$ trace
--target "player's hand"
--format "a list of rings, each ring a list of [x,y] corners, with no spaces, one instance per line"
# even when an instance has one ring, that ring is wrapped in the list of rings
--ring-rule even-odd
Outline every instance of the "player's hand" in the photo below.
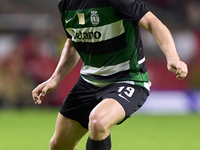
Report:
[[[176,74],[177,75],[176,78],[180,80],[185,78],[186,77],[188,73],[188,69],[186,64],[183,62],[179,60],[173,59],[171,60],[169,60],[167,66],[168,70]]]
[[[40,104],[42,103],[42,99],[45,95],[53,90],[57,87],[57,82],[53,80],[48,80],[38,85],[32,92],[32,96],[35,103],[36,104]]]

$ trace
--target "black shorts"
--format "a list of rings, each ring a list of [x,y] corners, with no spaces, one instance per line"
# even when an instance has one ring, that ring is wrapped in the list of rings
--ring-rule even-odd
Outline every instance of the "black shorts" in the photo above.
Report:
[[[81,78],[80,77],[78,81],[67,97],[63,102],[61,106],[60,113],[64,116],[79,122],[84,128],[88,129],[89,117],[90,112],[91,112],[96,105],[106,98],[112,98],[119,102],[125,110],[126,114],[125,120],[129,117],[143,105],[147,98],[149,94],[149,92],[146,88],[139,86],[126,83],[115,83],[102,87],[97,87],[89,83],[88,83]]]

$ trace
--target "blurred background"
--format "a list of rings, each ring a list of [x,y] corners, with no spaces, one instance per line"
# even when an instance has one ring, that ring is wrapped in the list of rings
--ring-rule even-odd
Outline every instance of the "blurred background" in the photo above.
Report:
[[[58,62],[66,37],[64,30],[61,24],[59,12],[57,8],[58,0],[36,0],[32,1],[22,0],[1,0],[0,3],[0,108],[20,108],[35,107],[34,103],[32,99],[31,92],[38,84],[48,79],[52,74]],[[151,91],[151,95],[145,106],[142,108],[141,113],[177,113],[200,112],[200,28],[200,0],[143,0],[149,8],[170,30],[174,38],[180,58],[188,64],[189,72],[188,77],[182,81],[177,80],[174,74],[168,72],[166,65],[166,60],[163,54],[157,45],[152,35],[146,31],[142,30],[142,35],[149,74],[152,84]],[[76,82],[79,76],[79,72],[82,62],[80,61],[77,65],[63,80],[55,90],[46,96],[41,107],[56,107],[60,106],[63,100]]]

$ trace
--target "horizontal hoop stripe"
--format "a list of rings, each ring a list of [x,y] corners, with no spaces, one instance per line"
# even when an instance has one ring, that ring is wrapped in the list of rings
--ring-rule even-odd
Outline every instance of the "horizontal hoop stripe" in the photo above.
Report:
[[[130,78],[129,71],[121,71],[123,72],[119,72],[108,76],[92,75],[82,75],[83,77],[94,80],[105,82],[116,82],[116,81],[121,79],[122,78]]]
[[[89,80],[82,76],[82,77],[85,81],[98,87],[103,87],[109,84],[111,83],[106,82],[108,83],[104,82],[97,82]]]
[[[132,81],[121,81],[119,82],[115,82],[118,83],[127,83],[133,85],[137,85],[141,86],[142,83],[144,88],[145,87],[149,92],[150,90],[151,82],[140,82],[140,83]],[[110,82],[99,82],[86,79],[83,75],[82,77],[85,81],[98,87],[101,87],[111,84]]]
[[[86,65],[81,68],[81,72],[80,73],[84,75],[93,75],[108,76],[114,74],[118,72],[125,71],[130,69],[130,64],[129,66],[130,61],[126,61],[126,62],[121,63],[117,65],[109,66],[104,66],[100,68],[93,67]]]
[[[150,80],[149,82],[144,82],[144,87],[148,90],[150,91],[151,84]]]
[[[125,39],[125,37],[126,39],[125,34],[121,34],[120,36],[116,37],[111,40],[101,41],[103,42],[89,43],[85,43],[84,42],[84,47],[82,42],[80,42],[76,43],[75,48],[80,52],[78,53],[82,53],[94,55],[101,55],[113,53],[123,49],[127,47],[127,44]],[[86,49],[85,47],[91,47],[91,49]],[[114,43],[116,44],[113,44]]]
[[[138,65],[140,65],[145,62],[145,56],[144,58],[138,61]]]
[[[135,85],[135,82],[133,81],[122,81],[118,82],[115,83],[125,83],[133,85]]]

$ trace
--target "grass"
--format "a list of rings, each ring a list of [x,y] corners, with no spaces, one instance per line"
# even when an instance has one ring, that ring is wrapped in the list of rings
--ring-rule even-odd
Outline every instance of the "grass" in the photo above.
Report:
[[[190,115],[176,116],[157,116],[139,115],[135,115],[122,124],[114,128],[111,133],[112,143],[112,150],[200,150],[200,116],[197,114],[188,114]],[[4,110],[0,110],[0,150],[49,150],[49,141],[53,135],[56,117],[59,109],[39,109],[25,110],[27,109],[19,110]],[[80,142],[77,146],[78,150],[85,150],[85,144],[87,139],[88,133]]]

